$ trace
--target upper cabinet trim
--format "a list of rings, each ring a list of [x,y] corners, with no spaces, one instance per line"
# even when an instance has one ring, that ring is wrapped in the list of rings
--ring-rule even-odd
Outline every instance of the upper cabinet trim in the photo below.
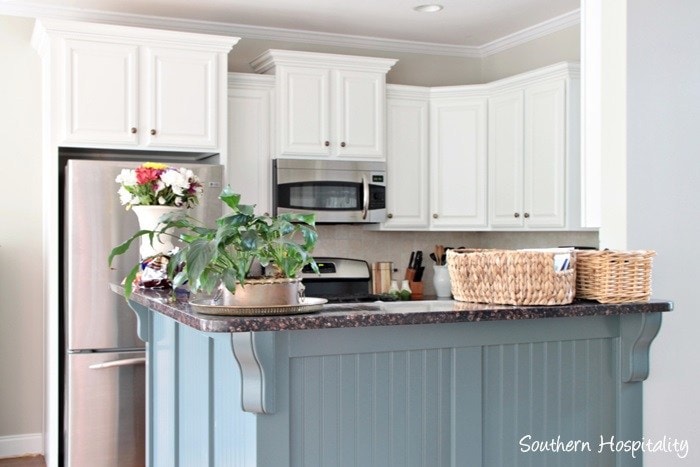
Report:
[[[398,60],[383,58],[308,52],[304,52],[270,49],[253,60],[250,64],[256,73],[274,73],[275,67],[283,65],[309,68],[316,67],[387,73]]]
[[[170,47],[176,47],[182,49],[190,48],[197,50],[204,49],[212,51],[228,53],[241,38],[235,37],[174,31],[95,23],[49,19],[38,19],[36,24],[33,42],[40,45],[46,38],[40,36],[66,37],[96,41],[113,42],[117,40],[123,44],[141,44],[146,40],[151,46]]]

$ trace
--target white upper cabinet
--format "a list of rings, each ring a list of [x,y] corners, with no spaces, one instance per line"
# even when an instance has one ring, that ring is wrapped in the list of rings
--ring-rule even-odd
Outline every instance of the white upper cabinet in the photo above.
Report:
[[[272,73],[276,75],[277,124],[278,136],[274,153],[277,157],[330,158],[361,160],[384,160],[386,156],[385,149],[385,99],[386,73],[397,60],[304,52],[269,50],[256,59],[251,64],[257,73]]]
[[[66,39],[65,43],[65,87],[63,91],[66,97],[64,109],[65,117],[62,122],[62,140],[67,143],[79,143],[89,141],[97,141],[118,145],[138,145],[139,106],[138,86],[139,74],[139,51],[137,46],[103,42],[97,43],[89,41]]]
[[[489,99],[488,110],[489,115],[488,150],[489,168],[489,215],[491,227],[521,227],[523,223],[523,145],[524,138],[523,127],[523,94],[522,90],[518,90],[494,96]]]
[[[430,139],[430,217],[431,227],[442,230],[457,230],[482,229],[487,227],[487,97],[460,97],[461,91],[452,92],[443,88],[439,97],[431,98]]]
[[[334,148],[340,157],[367,157],[383,159],[385,155],[385,73],[379,73],[338,70],[333,72],[335,91],[335,140],[339,142],[339,147]]]
[[[56,145],[104,148],[191,149],[220,149],[225,144],[227,55],[237,38],[58,20],[41,20],[35,30],[34,43],[43,55],[51,57],[51,93],[53,130],[52,139]]]
[[[382,225],[382,229],[425,229],[429,227],[429,90],[425,88],[410,86],[388,85],[387,93],[387,221]]]
[[[228,121],[227,182],[235,192],[241,194],[244,204],[256,204],[256,214],[272,213],[272,163],[270,155],[270,147],[272,128],[272,114],[275,83],[274,77],[240,73],[228,73]]]
[[[498,82],[489,100],[488,158],[489,162],[489,225],[495,229],[536,229],[549,230],[579,228],[580,202],[579,136],[578,69],[568,65],[556,65]]]
[[[330,156],[331,152],[330,141],[330,87],[331,71],[326,69],[314,69],[295,67],[282,67],[278,74],[278,101],[280,120],[278,128],[280,137],[279,144],[279,153],[289,155]]]
[[[148,146],[217,148],[217,143],[218,101],[218,83],[220,79],[218,71],[218,54],[213,52],[144,47],[148,69],[143,96],[145,105],[142,114],[146,116],[145,128],[145,142]]]

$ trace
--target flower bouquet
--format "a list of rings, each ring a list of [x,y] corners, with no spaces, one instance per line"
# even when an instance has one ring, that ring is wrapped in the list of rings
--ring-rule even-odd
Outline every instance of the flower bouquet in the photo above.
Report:
[[[184,168],[179,169],[160,163],[147,162],[135,169],[123,169],[115,181],[121,185],[118,191],[122,205],[125,205],[127,210],[136,205],[161,206],[194,207],[198,202],[198,195],[202,193],[202,186],[199,179],[191,170]]]
[[[136,277],[135,283],[142,287],[169,287],[171,283],[167,275],[167,268],[170,258],[177,250],[173,242],[176,236],[165,228],[165,223],[182,215],[185,209],[195,206],[198,202],[198,197],[203,191],[199,178],[189,169],[171,167],[165,164],[148,162],[134,169],[123,169],[115,180],[120,186],[118,193],[121,203],[127,210],[131,209],[138,217],[140,228],[139,232],[150,232],[141,237],[140,254],[141,259]]]

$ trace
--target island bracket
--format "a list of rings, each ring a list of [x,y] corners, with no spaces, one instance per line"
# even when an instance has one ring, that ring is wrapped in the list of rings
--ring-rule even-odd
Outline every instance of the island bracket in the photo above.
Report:
[[[649,352],[651,343],[658,333],[661,325],[662,313],[641,313],[622,316],[620,322],[621,356],[621,371],[622,381],[626,383],[645,381],[649,375]]]
[[[275,332],[238,332],[231,334],[231,343],[233,354],[239,366],[241,374],[241,402],[243,411],[259,414],[274,414],[275,407]]]

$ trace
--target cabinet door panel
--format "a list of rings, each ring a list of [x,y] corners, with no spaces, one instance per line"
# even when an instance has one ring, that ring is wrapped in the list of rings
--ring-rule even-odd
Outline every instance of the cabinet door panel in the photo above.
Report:
[[[384,141],[383,137],[384,129],[384,74],[374,73],[343,71],[335,71],[335,121],[336,135],[331,143],[339,156],[359,156],[384,158]]]
[[[148,48],[146,52],[149,66],[146,89],[151,93],[147,103],[146,115],[148,115],[146,129],[146,144],[150,146],[212,148],[217,147],[217,57],[215,53],[164,49],[160,48]]]
[[[387,104],[387,212],[391,217],[384,223],[383,228],[427,228],[429,223],[428,206],[428,102],[408,99],[388,99]]]
[[[228,101],[228,180],[234,192],[241,194],[243,201],[247,204],[255,204],[257,213],[271,212],[271,171],[272,166],[270,154],[270,119],[271,113],[270,100],[271,90],[261,89],[241,89],[229,88]]]
[[[487,222],[486,190],[487,170],[486,135],[486,98],[471,98],[469,99],[455,99],[448,102],[433,103],[431,110],[431,225],[436,228],[462,228],[485,227]]]
[[[491,226],[498,227],[522,227],[523,220],[523,91],[518,91],[496,96],[489,99],[488,157],[489,161],[489,217]]]
[[[524,174],[525,186],[524,194],[525,210],[530,215],[526,222],[529,228],[550,227],[565,227],[565,169],[566,150],[565,115],[565,80],[560,80],[530,87],[525,92],[525,115]]]
[[[138,65],[138,48],[134,46],[110,43],[67,40],[65,49],[66,67],[66,93],[63,141],[67,143],[134,145],[138,143],[138,133],[130,131],[138,126],[138,94],[137,87]]]
[[[278,86],[280,120],[279,124],[280,138],[280,153],[284,155],[304,155],[329,156],[331,150],[329,129],[330,107],[329,91],[330,71],[326,69],[283,67],[279,72]]]

